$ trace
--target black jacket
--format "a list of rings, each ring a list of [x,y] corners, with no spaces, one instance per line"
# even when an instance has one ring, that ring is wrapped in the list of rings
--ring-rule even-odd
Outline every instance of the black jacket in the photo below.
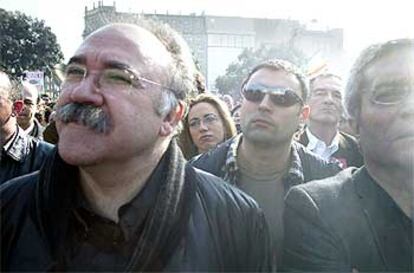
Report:
[[[167,264],[162,270],[183,272],[198,271],[272,271],[272,266],[269,237],[267,227],[263,214],[253,199],[227,184],[218,178],[185,164],[185,181],[194,181],[195,189],[195,196],[186,208],[190,208],[189,220],[185,224],[185,232],[177,247],[168,260]],[[53,153],[40,171],[32,174],[9,181],[0,188],[2,224],[1,235],[2,240],[1,245],[2,271],[17,271],[21,270],[36,271],[56,270],[56,263],[54,245],[65,236],[64,232],[71,204],[70,193],[74,183],[65,183],[65,177],[78,177],[72,173],[78,168],[65,164],[57,154]]]
[[[0,185],[6,181],[15,177],[27,174],[34,171],[39,170],[46,157],[53,149],[53,145],[36,139],[26,135],[22,131],[18,126],[17,129],[17,133],[14,137],[10,146],[7,150],[8,151],[2,150],[2,154],[0,164]]]
[[[296,271],[315,272],[321,271],[338,272],[373,272],[396,271],[413,272],[413,222],[404,214],[390,197],[372,178],[364,167],[359,169],[349,168],[343,171],[336,176],[323,180],[308,183],[292,188],[286,197],[285,220],[285,229],[290,231],[285,238],[285,251],[284,262],[287,269]]]

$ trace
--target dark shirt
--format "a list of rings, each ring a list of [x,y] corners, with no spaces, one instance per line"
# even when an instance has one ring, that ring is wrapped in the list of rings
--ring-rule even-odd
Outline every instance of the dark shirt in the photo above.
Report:
[[[70,220],[69,238],[66,242],[67,246],[66,256],[64,258],[68,271],[123,271],[128,263],[133,252],[137,245],[148,216],[156,201],[157,193],[162,183],[166,167],[165,160],[162,160],[153,173],[144,187],[139,194],[128,203],[120,207],[118,212],[119,216],[119,222],[117,223],[94,213],[82,194],[78,194],[76,202],[77,204],[73,210]]]

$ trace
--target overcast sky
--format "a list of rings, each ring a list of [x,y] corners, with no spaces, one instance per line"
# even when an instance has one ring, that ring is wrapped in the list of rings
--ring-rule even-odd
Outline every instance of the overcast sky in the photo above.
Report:
[[[117,11],[130,12],[153,12],[164,13],[168,10],[170,14],[175,13],[188,14],[194,12],[199,15],[203,11],[209,15],[237,16],[248,17],[285,18],[295,19],[305,23],[315,19],[318,27],[339,27],[344,29],[344,45],[346,53],[350,60],[354,58],[361,49],[371,43],[390,39],[406,37],[414,37],[414,16],[413,7],[414,1],[405,0],[311,0],[183,0],[116,0]],[[86,5],[90,10],[97,1],[89,0],[0,0],[0,7],[9,10],[18,10],[43,20],[49,25],[57,36],[58,40],[66,59],[70,57],[82,40],[81,36],[84,26],[84,10]],[[114,1],[104,0],[104,5],[113,5]]]

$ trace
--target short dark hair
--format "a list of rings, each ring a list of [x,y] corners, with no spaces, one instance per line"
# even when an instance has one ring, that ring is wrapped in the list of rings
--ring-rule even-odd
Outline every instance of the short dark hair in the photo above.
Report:
[[[362,90],[361,86],[364,81],[364,72],[369,65],[380,58],[390,53],[401,49],[402,48],[412,48],[414,51],[414,39],[398,39],[372,45],[363,50],[357,59],[352,68],[348,80],[346,88],[345,101],[346,108],[348,113],[352,119],[357,119],[360,113]]]
[[[262,69],[268,69],[278,71],[284,71],[287,73],[292,74],[296,77],[300,84],[301,88],[302,97],[303,101],[307,100],[309,89],[308,81],[305,75],[297,66],[290,62],[285,60],[279,59],[271,59],[273,60],[268,60],[254,67],[242,83],[241,88],[243,89],[244,87],[251,78],[253,74]]]

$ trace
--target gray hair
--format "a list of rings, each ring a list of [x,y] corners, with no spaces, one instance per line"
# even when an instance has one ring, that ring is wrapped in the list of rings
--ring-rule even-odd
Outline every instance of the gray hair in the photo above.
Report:
[[[18,98],[20,94],[19,89],[17,85],[17,82],[12,79],[5,71],[0,70],[0,94],[4,94],[4,96],[8,99],[13,102],[14,101]]]
[[[265,68],[277,71],[281,70],[294,75],[300,83],[303,102],[307,100],[309,89],[308,81],[305,75],[297,66],[290,62],[285,60],[277,59],[273,59],[264,62],[254,67],[243,82],[241,88],[243,89],[250,79],[254,73],[258,72],[257,71]]]
[[[396,51],[402,48],[414,47],[414,39],[399,39],[397,40],[393,40],[383,43],[375,44],[370,46],[363,50],[357,59],[352,68],[348,80],[346,87],[345,101],[345,105],[348,113],[352,119],[357,119],[360,112],[362,92],[362,85],[364,81],[364,72],[369,65],[375,61],[391,52]]]
[[[196,83],[197,85],[196,77],[199,73],[194,62],[190,48],[183,38],[173,29],[168,25],[162,22],[151,19],[139,17],[140,18],[126,19],[126,21],[117,23],[128,23],[142,28],[153,34],[165,47],[170,54],[173,61],[169,68],[169,79],[167,84],[168,90],[163,90],[160,104],[156,110],[161,115],[165,115],[178,105],[178,101],[180,100],[184,101],[187,97],[192,97],[197,90]],[[167,94],[171,92],[174,96]]]

